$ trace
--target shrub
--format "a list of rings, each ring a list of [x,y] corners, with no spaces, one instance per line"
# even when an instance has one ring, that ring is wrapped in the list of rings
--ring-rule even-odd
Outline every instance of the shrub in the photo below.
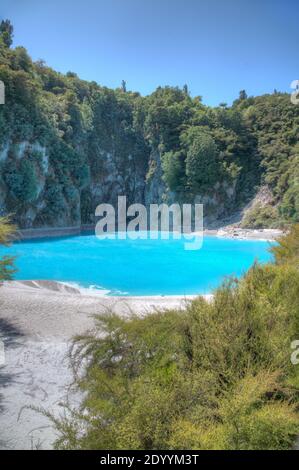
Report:
[[[7,245],[11,239],[12,236],[15,230],[15,226],[11,225],[8,217],[0,217],[0,245]],[[14,258],[5,256],[0,259],[0,282],[6,280],[10,280],[15,272],[15,269],[13,265],[14,261]]]
[[[299,254],[299,224],[295,224],[292,228],[288,233],[288,234],[280,239],[280,243],[276,246],[272,248],[272,251],[275,256],[276,262],[278,264],[286,264],[290,263],[298,266]]]
[[[295,386],[294,369],[290,362],[290,344],[298,332],[299,272],[295,265],[287,261],[297,255],[297,226],[287,239],[282,239],[279,246],[275,251],[277,264],[256,265],[239,281],[227,282],[215,292],[213,301],[207,303],[201,296],[188,304],[185,310],[159,311],[147,316],[124,318],[108,313],[97,317],[97,333],[76,338],[71,353],[77,387],[85,393],[80,409],[69,410],[68,418],[54,421],[61,437],[56,442],[57,448],[105,449],[285,449],[290,447],[299,431],[298,398],[299,388]],[[294,247],[287,253],[284,248],[286,241]]]
[[[279,216],[276,208],[271,206],[262,206],[261,204],[257,204],[256,206],[246,213],[242,221],[242,228],[260,229],[263,228],[274,228],[280,225],[278,221]]]

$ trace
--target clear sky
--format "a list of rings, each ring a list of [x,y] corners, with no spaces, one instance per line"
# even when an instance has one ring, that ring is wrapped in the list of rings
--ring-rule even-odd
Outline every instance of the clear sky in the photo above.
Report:
[[[115,88],[119,86],[122,79],[126,80],[128,89],[140,92],[144,95],[152,92],[157,86],[172,85],[183,86],[186,82],[193,96],[202,95],[204,103],[214,105],[224,102],[231,103],[241,89],[255,95],[277,90],[290,92],[290,82],[299,78],[299,0],[0,0],[0,19],[7,18],[13,22],[15,29],[14,45],[24,45],[34,60],[42,58],[52,67],[62,72],[74,71],[83,79],[96,81],[100,84]]]

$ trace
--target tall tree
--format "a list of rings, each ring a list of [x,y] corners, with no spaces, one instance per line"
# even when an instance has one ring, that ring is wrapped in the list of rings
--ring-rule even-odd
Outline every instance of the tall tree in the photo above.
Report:
[[[13,26],[9,20],[7,18],[6,20],[2,20],[0,24],[0,37],[4,43],[8,48],[12,45],[13,39]]]
[[[248,98],[247,94],[245,90],[241,90],[239,93],[239,99],[242,100],[246,100]]]
[[[183,91],[186,96],[189,96],[189,91],[188,86],[186,83],[183,87]]]

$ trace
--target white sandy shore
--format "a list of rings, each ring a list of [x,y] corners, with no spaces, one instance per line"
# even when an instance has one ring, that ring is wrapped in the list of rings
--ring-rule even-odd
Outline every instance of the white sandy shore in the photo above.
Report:
[[[208,236],[210,235],[225,238],[229,238],[247,240],[272,241],[276,240],[284,234],[283,230],[277,229],[244,229],[237,227],[231,226],[227,226],[216,230],[205,230],[204,235]]]
[[[217,229],[205,229],[203,232],[204,236],[208,235],[231,238],[263,240],[269,241],[274,240],[281,236],[284,232],[279,229],[241,229],[238,224],[233,224],[231,225],[227,225]],[[87,227],[78,227],[46,228],[23,229],[18,231],[17,238],[22,239],[39,239],[55,237],[70,236],[79,236],[85,233],[94,233],[95,227],[93,226],[89,226]],[[198,232],[192,232],[195,234]],[[202,233],[198,234],[202,236]]]
[[[131,310],[141,315],[151,312],[158,308],[183,307],[194,296],[148,297],[109,297],[81,291],[72,287],[53,282],[41,281],[15,281],[4,284],[0,289],[0,334],[5,344],[5,365],[0,368],[0,449],[28,449],[40,446],[44,449],[51,448],[55,435],[49,422],[44,416],[26,408],[19,414],[22,408],[28,406],[42,407],[55,413],[62,413],[62,407],[58,404],[65,399],[72,376],[66,356],[72,337],[94,327],[93,315],[103,312],[110,308],[122,315],[130,315]],[[74,395],[68,395],[73,404],[79,398]]]

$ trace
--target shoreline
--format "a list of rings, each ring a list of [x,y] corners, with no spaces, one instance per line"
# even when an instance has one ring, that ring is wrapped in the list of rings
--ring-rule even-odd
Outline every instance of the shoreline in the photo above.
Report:
[[[273,241],[285,233],[282,229],[243,229],[229,225],[216,229],[204,229],[203,234],[205,236],[213,236],[227,238],[247,240],[268,241]],[[95,230],[95,225],[81,225],[83,226],[69,227],[65,227],[22,229],[17,230],[16,237],[15,237],[17,241],[26,241],[42,239],[66,237],[85,235]],[[193,232],[194,235],[202,233],[197,232]]]
[[[10,281],[5,281],[0,284],[0,289],[5,288],[6,292],[13,290],[22,293],[44,293],[42,294],[53,293],[63,295],[80,296],[84,298],[88,298],[100,300],[103,299],[109,299],[114,302],[132,302],[144,304],[148,302],[161,303],[172,303],[172,301],[178,302],[189,301],[199,296],[209,300],[213,298],[213,294],[165,294],[143,295],[121,295],[109,295],[110,290],[104,289],[98,289],[91,287],[83,287],[76,283],[66,282],[51,280],[12,280]]]
[[[274,241],[285,234],[285,231],[278,229],[246,229],[236,228],[231,226],[227,226],[216,230],[204,230],[204,236],[215,236],[221,238],[235,239],[244,240],[269,241]]]
[[[0,337],[5,347],[5,362],[0,368],[0,450],[17,449],[52,449],[56,434],[48,418],[26,407],[43,408],[57,416],[63,412],[60,403],[67,401],[73,406],[79,403],[80,397],[70,389],[73,377],[68,357],[68,353],[73,337],[95,329],[95,315],[112,311],[127,318],[134,313],[141,316],[148,315],[159,309],[185,308],[187,303],[197,296],[168,296],[118,297],[98,295],[91,295],[68,285],[45,281],[7,281],[0,288]]]

